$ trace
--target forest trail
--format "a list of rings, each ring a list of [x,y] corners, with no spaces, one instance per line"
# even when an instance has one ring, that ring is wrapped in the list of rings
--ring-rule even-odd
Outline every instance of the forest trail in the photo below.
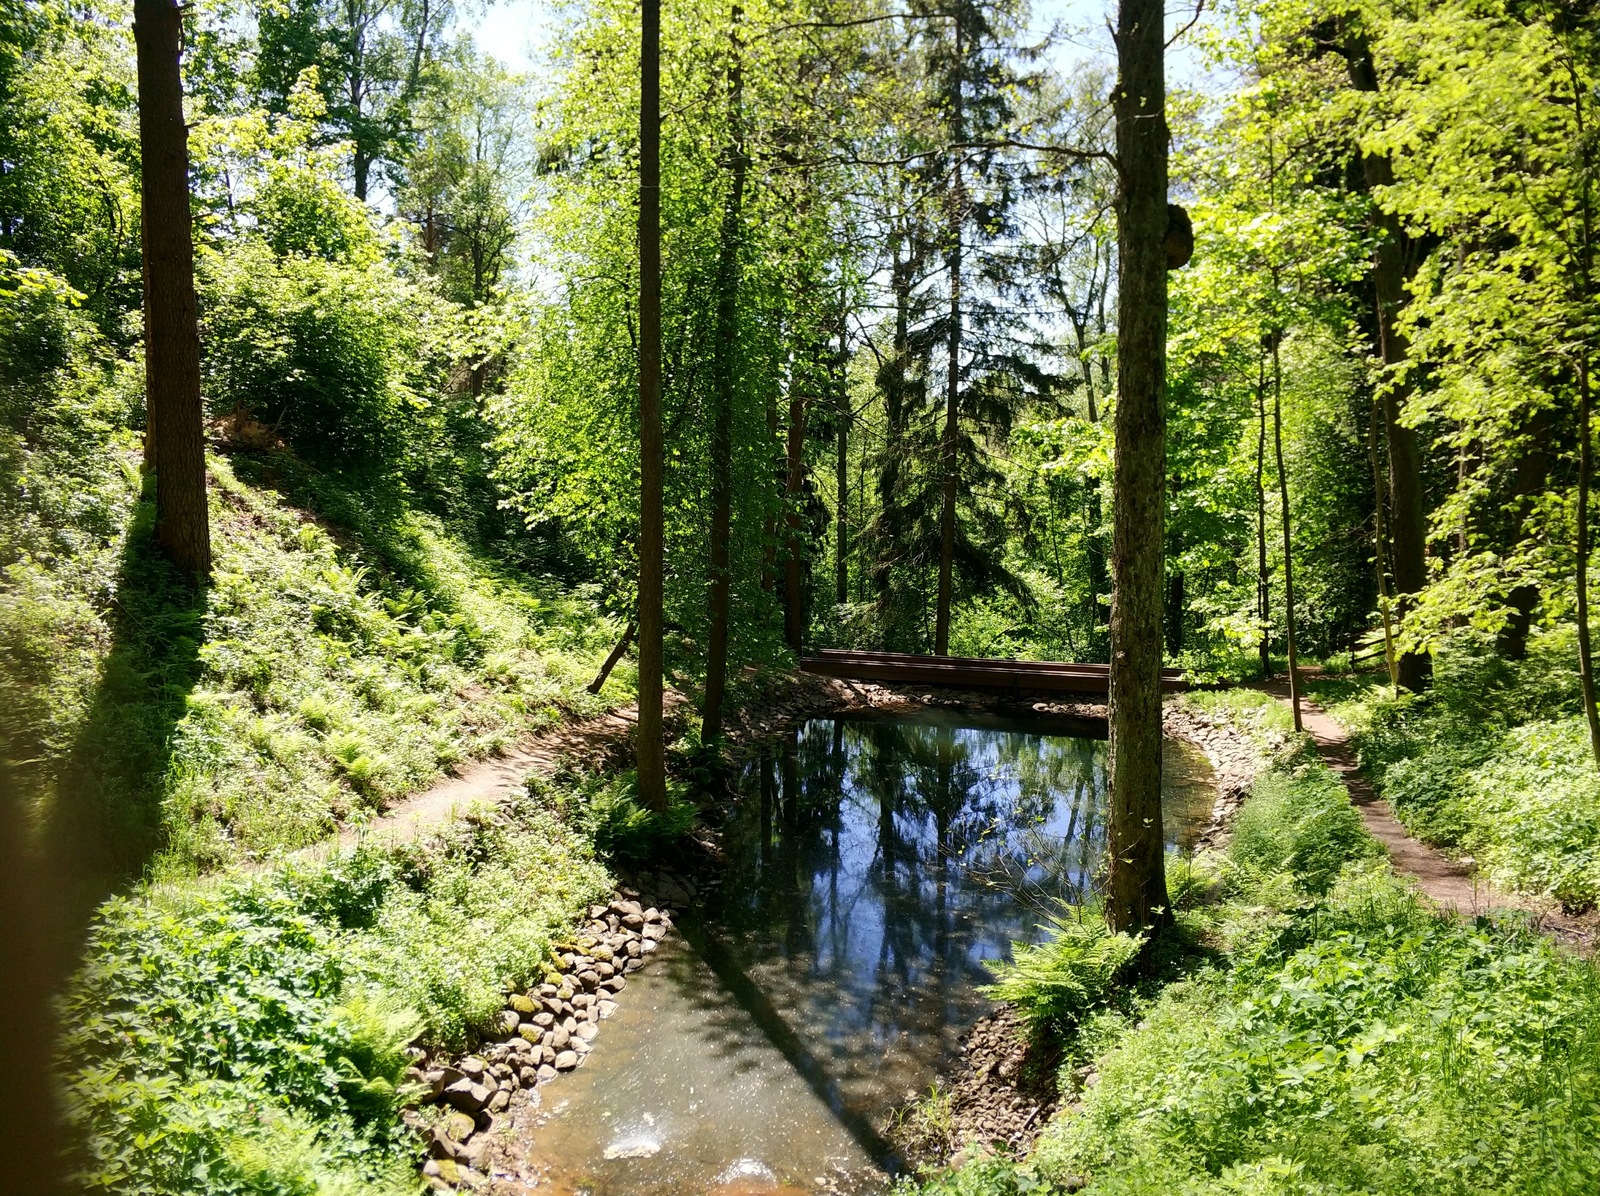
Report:
[[[1358,758],[1346,729],[1309,697],[1302,696],[1302,722],[1306,733],[1313,738],[1322,761],[1342,780],[1367,829],[1385,848],[1396,871],[1410,879],[1422,895],[1435,907],[1469,918],[1499,910],[1514,910],[1534,916],[1538,928],[1562,940],[1589,949],[1596,932],[1596,917],[1567,915],[1552,903],[1497,890],[1475,872],[1473,867],[1411,837],[1360,771]],[[1288,677],[1278,677],[1253,685],[1287,705],[1290,700]]]
[[[637,706],[631,703],[590,719],[562,722],[522,740],[501,755],[474,761],[429,787],[392,805],[382,816],[363,825],[346,827],[326,845],[346,850],[366,838],[381,836],[392,842],[409,842],[475,806],[496,807],[523,789],[527,777],[534,773],[551,775],[563,760],[592,766],[606,761],[619,747],[627,744],[637,723]],[[686,700],[682,694],[669,688],[664,693],[665,712],[669,716]]]

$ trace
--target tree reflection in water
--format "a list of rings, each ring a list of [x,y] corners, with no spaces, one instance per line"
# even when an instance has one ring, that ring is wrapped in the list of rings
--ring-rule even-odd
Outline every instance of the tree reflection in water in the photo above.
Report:
[[[974,725],[925,718],[914,720],[815,720],[779,740],[743,771],[738,802],[726,825],[727,870],[708,928],[829,1072],[839,1099],[857,1113],[871,1113],[926,1087],[985,1004],[974,990],[989,977],[982,963],[1008,954],[1011,941],[1036,939],[1041,911],[1058,899],[1078,900],[1088,891],[1103,848],[1104,744],[1086,736],[1046,734],[1022,723]],[[1191,779],[1168,797],[1169,842],[1193,836],[1209,811],[1209,787],[1195,783],[1192,751],[1175,772]]]

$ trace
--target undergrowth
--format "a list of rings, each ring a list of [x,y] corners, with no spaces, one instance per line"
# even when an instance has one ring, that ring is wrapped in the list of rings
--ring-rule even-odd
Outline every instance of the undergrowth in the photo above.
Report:
[[[1303,745],[1291,745],[1254,787],[1227,851],[1205,863],[1219,877],[1222,901],[1179,910],[1179,932],[1203,947],[1156,985],[1130,984],[1074,1025],[1063,1044],[1062,1091],[1077,1094],[1047,1127],[1028,1160],[983,1157],[958,1171],[922,1177],[907,1188],[941,1196],[986,1196],[1083,1190],[1095,1194],[1351,1193],[1575,1193],[1600,1187],[1600,977],[1591,961],[1564,954],[1520,922],[1460,921],[1431,911],[1390,871],[1336,781]],[[1079,1080],[1081,1059],[1094,1059],[1091,1084]]]
[[[85,964],[64,1000],[61,1048],[81,1189],[117,1193],[338,1193],[415,1191],[416,1144],[397,1119],[408,1043],[459,1046],[487,1025],[511,987],[523,986],[547,972],[551,943],[563,937],[586,904],[609,892],[609,878],[582,835],[531,802],[505,818],[467,820],[426,845],[364,845],[320,863],[289,865],[252,878],[164,886],[105,904],[91,933]]]
[[[1594,766],[1571,667],[1576,651],[1569,630],[1536,635],[1525,662],[1504,662],[1489,645],[1464,634],[1436,656],[1434,685],[1422,695],[1396,694],[1385,685],[1337,683],[1319,686],[1332,714],[1352,730],[1364,770],[1407,828],[1420,839],[1470,855],[1498,886],[1556,898],[1572,910],[1592,907],[1600,898],[1600,773]]]

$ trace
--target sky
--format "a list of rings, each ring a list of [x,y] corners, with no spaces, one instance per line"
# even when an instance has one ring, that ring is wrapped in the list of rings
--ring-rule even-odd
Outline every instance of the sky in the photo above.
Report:
[[[542,49],[549,37],[549,5],[546,0],[502,0],[489,6],[475,28],[475,39],[481,50],[496,56],[510,69],[532,73],[539,65]],[[1114,16],[1115,0],[1034,0],[1033,31],[1040,36],[1059,20],[1068,33],[1054,52],[1055,64],[1066,74],[1078,61],[1098,59],[1110,63],[1113,53],[1106,21]],[[1203,70],[1195,53],[1179,45],[1169,56],[1169,82],[1176,84],[1202,83]],[[1182,4],[1169,14],[1169,24],[1185,22],[1193,10]]]

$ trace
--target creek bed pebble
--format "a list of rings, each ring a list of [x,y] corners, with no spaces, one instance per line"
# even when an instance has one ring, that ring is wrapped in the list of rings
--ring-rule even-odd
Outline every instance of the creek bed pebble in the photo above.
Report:
[[[419,1104],[404,1111],[404,1119],[422,1137],[428,1156],[421,1172],[435,1190],[478,1189],[488,1184],[487,1163],[496,1122],[517,1100],[537,1099],[536,1089],[583,1064],[601,1030],[600,1023],[616,1012],[629,975],[644,966],[673,926],[671,907],[644,904],[636,890],[624,887],[606,904],[592,904],[572,940],[556,949],[553,969],[542,982],[509,995],[493,1026],[497,1035],[463,1056],[433,1055],[412,1047],[406,1079],[422,1089]],[[688,901],[686,882],[672,880],[673,891]]]

